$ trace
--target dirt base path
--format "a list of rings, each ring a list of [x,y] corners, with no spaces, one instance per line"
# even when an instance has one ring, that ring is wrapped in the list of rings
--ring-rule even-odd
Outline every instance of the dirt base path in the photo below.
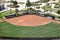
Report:
[[[53,20],[55,21],[52,22],[59,24],[60,24],[60,21]]]
[[[3,22],[5,20],[0,20],[0,22]]]
[[[23,16],[16,17],[14,18],[6,19],[6,21],[12,24],[20,26],[38,26],[47,24],[53,21],[53,20],[39,16],[35,15],[25,15]]]

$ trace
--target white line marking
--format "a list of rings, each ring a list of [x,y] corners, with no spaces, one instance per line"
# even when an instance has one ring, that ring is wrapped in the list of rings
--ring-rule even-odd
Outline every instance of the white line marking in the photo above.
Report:
[[[17,24],[23,22],[25,20],[18,20],[20,21],[16,22]]]

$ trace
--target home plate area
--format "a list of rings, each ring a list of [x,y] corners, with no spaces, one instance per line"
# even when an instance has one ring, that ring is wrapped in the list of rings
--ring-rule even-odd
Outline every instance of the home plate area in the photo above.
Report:
[[[52,22],[54,21],[48,18],[43,17],[36,15],[24,15],[22,16],[16,17],[14,18],[6,19],[6,21],[12,24],[20,26],[38,26],[47,24],[51,22]]]

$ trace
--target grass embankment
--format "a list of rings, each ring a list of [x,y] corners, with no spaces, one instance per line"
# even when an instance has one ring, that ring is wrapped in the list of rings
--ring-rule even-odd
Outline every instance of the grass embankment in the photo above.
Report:
[[[13,10],[9,11],[11,10],[7,10],[7,11],[0,13],[0,20],[2,20],[5,15],[15,13],[15,11]]]

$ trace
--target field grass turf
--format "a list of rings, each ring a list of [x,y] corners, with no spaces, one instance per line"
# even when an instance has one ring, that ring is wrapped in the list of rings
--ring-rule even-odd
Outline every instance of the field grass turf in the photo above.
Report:
[[[1,22],[0,25],[0,37],[4,36],[5,37],[59,37],[60,35],[60,25],[55,23],[50,23],[46,25],[35,27],[31,27],[33,26],[29,27],[24,27],[26,26],[22,27],[24,26],[19,26],[13,25],[9,23],[5,22]]]

